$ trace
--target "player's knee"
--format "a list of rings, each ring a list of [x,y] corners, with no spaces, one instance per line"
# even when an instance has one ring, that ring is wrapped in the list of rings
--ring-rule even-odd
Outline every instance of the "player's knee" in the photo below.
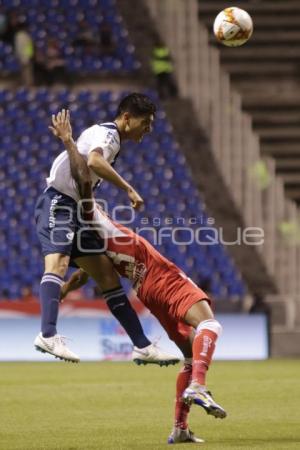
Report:
[[[196,333],[197,334],[199,334],[203,329],[209,330],[213,332],[219,337],[221,334],[223,329],[221,324],[215,319],[210,319],[199,322],[201,323],[197,326]]]
[[[52,273],[58,275],[63,278],[65,275],[68,269],[69,261],[69,257],[64,255],[47,255],[45,259],[45,273]]]

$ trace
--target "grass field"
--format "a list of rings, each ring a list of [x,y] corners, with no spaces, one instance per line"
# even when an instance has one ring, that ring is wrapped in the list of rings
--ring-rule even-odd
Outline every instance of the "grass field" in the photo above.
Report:
[[[172,426],[174,389],[177,368],[138,367],[130,363],[83,363],[76,365],[61,363],[0,363],[0,450],[14,449],[31,450],[37,449],[86,450],[90,449],[121,450],[167,449],[166,440]],[[195,433],[207,441],[201,447],[211,449],[281,449],[300,449],[300,362],[288,360],[275,360],[263,362],[215,362],[209,374],[209,385],[217,399],[228,411],[228,418],[221,421],[207,415],[201,408],[193,406],[189,424]],[[175,448],[187,448],[186,443]],[[194,448],[200,445],[190,444]]]

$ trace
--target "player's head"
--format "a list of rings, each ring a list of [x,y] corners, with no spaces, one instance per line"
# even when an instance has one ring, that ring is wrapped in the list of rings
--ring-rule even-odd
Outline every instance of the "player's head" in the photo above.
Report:
[[[156,110],[156,106],[148,96],[138,93],[132,93],[122,99],[118,107],[116,118],[121,125],[123,137],[130,139],[136,142],[140,142],[145,134],[151,132]]]

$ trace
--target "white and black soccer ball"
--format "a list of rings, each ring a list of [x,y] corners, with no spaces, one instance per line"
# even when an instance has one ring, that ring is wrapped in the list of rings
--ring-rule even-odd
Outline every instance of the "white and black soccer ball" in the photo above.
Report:
[[[222,43],[223,45],[231,47],[237,47],[242,45],[247,42],[250,38],[253,32],[253,22],[250,15],[244,10],[237,7],[228,7],[219,13],[216,18],[214,22],[214,28],[213,26],[214,33],[218,41]]]

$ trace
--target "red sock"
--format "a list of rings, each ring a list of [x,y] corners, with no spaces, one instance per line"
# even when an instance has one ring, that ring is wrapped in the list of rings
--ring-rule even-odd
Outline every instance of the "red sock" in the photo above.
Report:
[[[190,407],[183,402],[182,398],[184,390],[187,388],[191,381],[192,375],[192,365],[185,363],[178,374],[177,378],[176,387],[175,413],[175,426],[184,429],[188,428],[187,419],[189,413]]]
[[[206,373],[209,367],[215,348],[215,343],[217,339],[217,334],[210,330],[206,329],[202,329],[195,337],[193,343],[193,361],[192,376],[192,380],[195,381],[204,386],[206,385]]]

